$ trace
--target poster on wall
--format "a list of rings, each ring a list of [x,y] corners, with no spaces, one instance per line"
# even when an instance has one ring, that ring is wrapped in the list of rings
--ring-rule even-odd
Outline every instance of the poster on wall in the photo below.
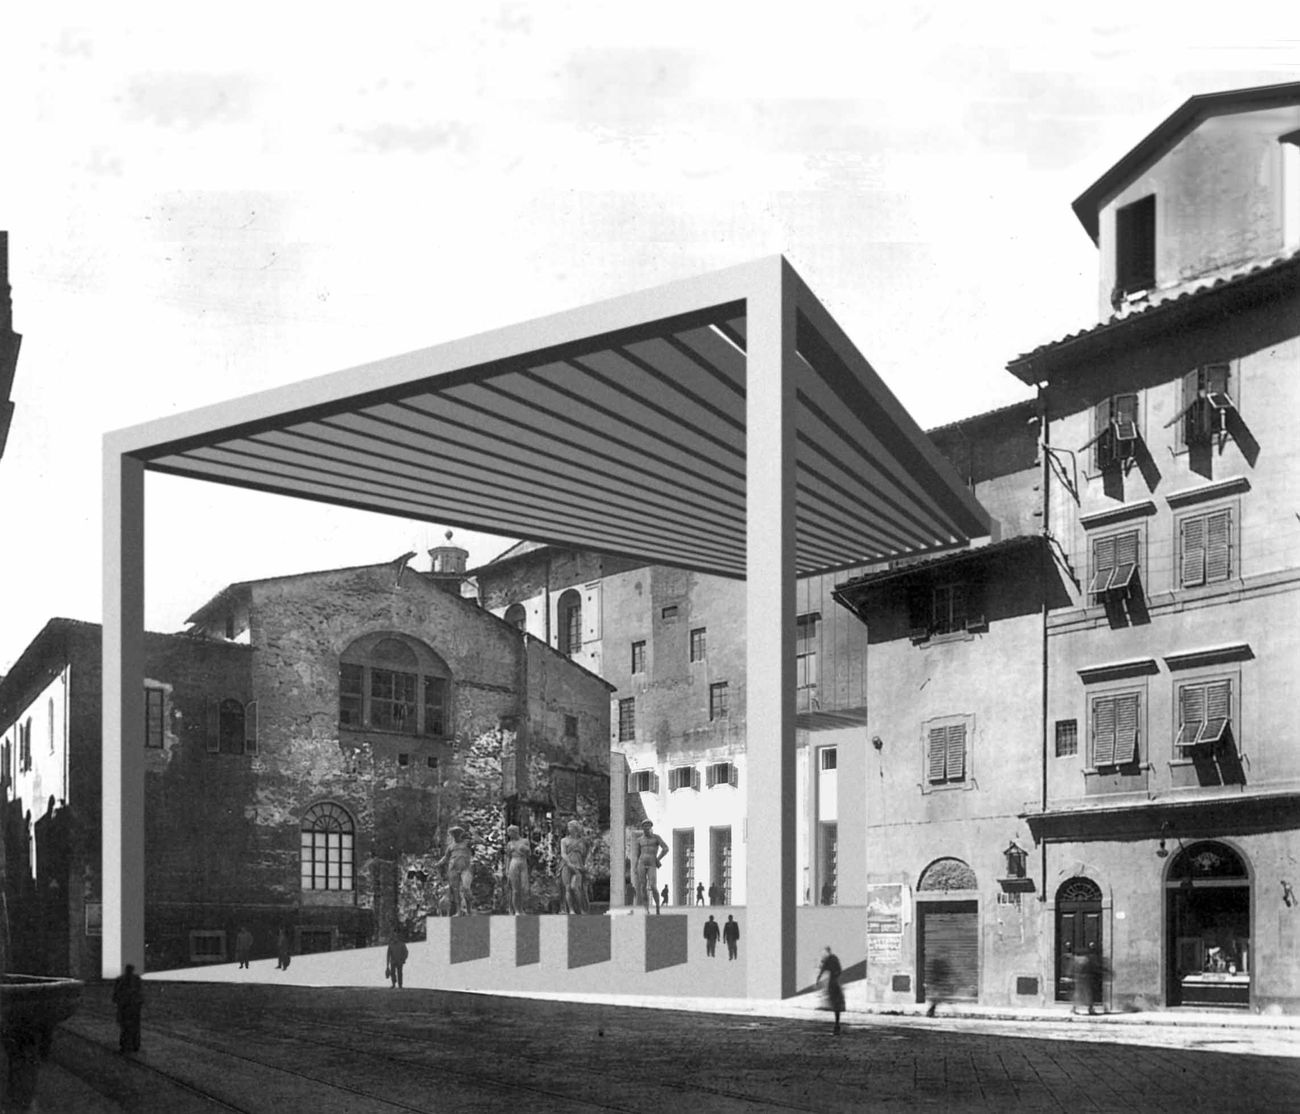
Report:
[[[893,963],[901,959],[903,934],[908,918],[908,908],[906,888],[902,883],[868,884],[867,917],[867,963]]]

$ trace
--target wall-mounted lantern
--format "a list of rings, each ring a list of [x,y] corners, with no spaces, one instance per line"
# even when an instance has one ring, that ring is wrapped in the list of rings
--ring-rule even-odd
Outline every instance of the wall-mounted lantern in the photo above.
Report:
[[[1033,880],[1027,876],[1027,868],[1028,852],[1012,841],[1002,853],[1006,860],[1006,876],[999,880],[1002,889],[1007,892],[1031,891],[1035,888]]]
[[[1168,821],[1163,821],[1160,828],[1160,838],[1158,847],[1156,851],[1157,857],[1163,859],[1168,857],[1169,851],[1166,846],[1171,827]]]

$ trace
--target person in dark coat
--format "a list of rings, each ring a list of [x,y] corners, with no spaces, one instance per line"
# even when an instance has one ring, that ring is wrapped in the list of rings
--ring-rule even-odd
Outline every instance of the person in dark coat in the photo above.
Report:
[[[727,947],[729,960],[736,960],[738,951],[738,942],[740,935],[740,930],[732,915],[728,915],[728,919],[722,930],[723,939]]]
[[[702,882],[697,884],[696,891],[696,902],[697,906],[703,906],[705,897],[704,892],[704,887]]]
[[[720,928],[713,915],[710,915],[707,921],[703,927],[703,933],[706,944],[706,952],[708,957],[714,957],[716,953],[716,946],[720,933]]]
[[[254,941],[252,934],[246,927],[241,926],[236,939],[236,959],[240,968],[248,968],[250,965],[251,953]]]
[[[840,1034],[840,1016],[844,1009],[845,1001],[841,982],[842,968],[841,963],[828,944],[820,965],[817,980],[820,984],[824,976],[826,980],[826,987],[825,991],[827,1008],[834,1012],[834,1034]]]
[[[661,892],[662,905],[667,906],[669,903],[669,888],[667,884],[665,884]]]
[[[716,906],[719,901],[719,893],[717,885],[715,883],[711,883],[708,889],[708,893],[709,905]]]
[[[388,945],[386,959],[386,972],[393,988],[403,988],[403,968],[408,956],[408,948],[400,933],[395,933]]]
[[[127,964],[122,975],[115,980],[112,999],[115,1006],[120,1035],[119,1045],[120,1053],[139,1052],[141,1044],[141,1017],[144,998],[142,981],[131,964]]]
[[[282,969],[287,970],[290,964],[291,955],[290,940],[289,936],[286,930],[281,927],[277,939],[277,969]]]

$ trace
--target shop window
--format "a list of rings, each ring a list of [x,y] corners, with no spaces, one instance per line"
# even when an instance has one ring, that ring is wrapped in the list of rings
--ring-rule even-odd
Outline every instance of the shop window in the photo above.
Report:
[[[1121,296],[1148,290],[1156,285],[1156,201],[1153,193],[1116,211],[1116,271],[1115,286],[1117,295]]]
[[[1235,407],[1230,363],[1215,363],[1202,366],[1184,375],[1181,387],[1181,404],[1179,412],[1165,426],[1175,426],[1177,443],[1181,447],[1210,443],[1227,432],[1229,416]]]
[[[1077,719],[1055,721],[1055,757],[1076,756],[1078,748],[1078,732]]]
[[[1132,764],[1138,762],[1141,704],[1141,695],[1138,691],[1094,696],[1091,702],[1091,744],[1090,763],[1092,767],[1100,769]]]
[[[1178,730],[1174,745],[1182,751],[1197,746],[1217,744],[1231,737],[1233,728],[1232,683],[1228,678],[1186,683],[1178,686]]]
[[[387,634],[368,636],[351,644],[341,656],[339,671],[339,721],[341,727],[356,730],[375,730],[436,737],[446,737],[450,728],[450,674],[443,661],[426,646],[405,636]]]
[[[1181,588],[1194,587],[1228,580],[1232,572],[1232,543],[1231,512],[1225,508],[1214,511],[1186,516],[1179,520],[1179,574]]]
[[[930,786],[957,785],[966,782],[968,774],[968,758],[969,724],[966,716],[962,718],[929,725],[926,734],[926,758],[927,780]]]
[[[618,701],[618,738],[620,742],[634,741],[636,736],[636,715],[635,698],[623,698]]]
[[[164,710],[165,706],[165,693],[163,689],[154,687],[145,687],[145,747],[159,749],[164,746],[165,726]]]
[[[558,649],[563,654],[571,656],[579,652],[582,647],[582,603],[580,593],[573,589],[568,589],[561,595],[558,606],[558,634],[559,638]]]
[[[1100,472],[1112,467],[1121,466],[1135,459],[1140,435],[1138,416],[1138,394],[1129,393],[1107,397],[1095,405],[1093,413],[1093,436],[1078,452],[1091,448],[1094,471]]]
[[[639,793],[644,792],[657,793],[659,789],[659,780],[657,774],[651,770],[639,770],[628,774],[628,791]]]
[[[728,762],[710,763],[706,768],[706,786],[711,787],[718,785],[728,785],[734,787],[738,787],[738,773],[734,763]]]
[[[697,628],[690,631],[689,653],[691,662],[699,662],[705,660],[707,652],[706,628]]]
[[[716,720],[728,716],[729,712],[729,687],[727,681],[710,684],[709,693],[709,714],[710,720]]]
[[[669,770],[669,791],[675,791],[681,789],[700,789],[700,778],[698,770],[692,766],[680,766]]]
[[[646,672],[646,641],[634,641],[631,646],[631,674],[642,674]]]
[[[322,802],[312,806],[304,813],[301,826],[301,877],[302,889],[316,891],[349,891],[353,890],[354,872],[353,862],[355,830],[351,816],[340,806],[332,802]]]
[[[1125,595],[1139,580],[1139,539],[1137,530],[1094,538],[1091,549],[1092,559],[1092,575],[1089,585],[1090,602],[1097,604]]]

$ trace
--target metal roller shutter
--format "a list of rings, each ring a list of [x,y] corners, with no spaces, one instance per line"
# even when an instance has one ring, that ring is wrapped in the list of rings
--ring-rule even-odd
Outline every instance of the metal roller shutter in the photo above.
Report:
[[[979,923],[977,902],[936,902],[929,908],[921,908],[921,939],[922,980],[927,984],[922,995],[973,1000],[978,997],[979,975]]]

